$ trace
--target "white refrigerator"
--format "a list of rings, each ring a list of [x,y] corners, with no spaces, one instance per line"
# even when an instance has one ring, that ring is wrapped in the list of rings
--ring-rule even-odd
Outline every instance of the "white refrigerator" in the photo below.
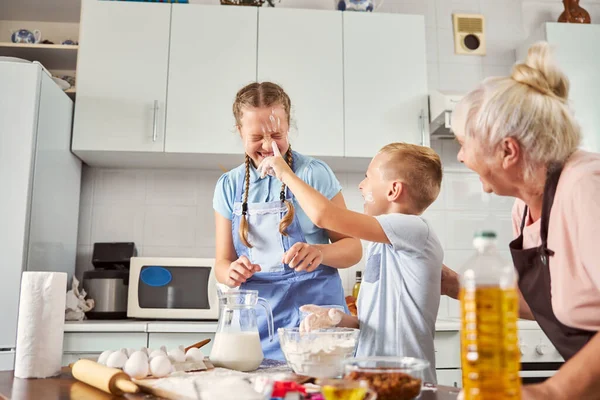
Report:
[[[16,337],[21,275],[23,271],[60,271],[69,273],[69,283],[74,272],[75,266],[81,175],[81,161],[70,152],[73,110],[73,102],[55,83],[39,63],[0,62],[0,371],[13,369],[16,344]]]

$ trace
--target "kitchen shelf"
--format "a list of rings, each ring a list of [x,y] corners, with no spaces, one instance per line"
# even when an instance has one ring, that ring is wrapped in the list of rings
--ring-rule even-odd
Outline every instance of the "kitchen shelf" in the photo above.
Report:
[[[7,56],[20,58],[31,61],[39,61],[46,69],[61,70],[76,70],[78,45],[63,45],[41,44],[28,44],[16,43],[0,42],[0,56]]]
[[[67,94],[74,102],[76,98],[76,88],[73,87],[65,91],[66,95]]]

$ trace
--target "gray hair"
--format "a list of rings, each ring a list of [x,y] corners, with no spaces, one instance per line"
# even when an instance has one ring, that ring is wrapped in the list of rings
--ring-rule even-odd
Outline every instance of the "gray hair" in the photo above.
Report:
[[[456,109],[466,117],[458,120],[465,125],[458,131],[464,131],[466,140],[476,137],[486,152],[493,151],[506,137],[513,137],[520,145],[525,164],[524,176],[526,180],[531,179],[535,168],[553,163],[564,163],[571,154],[576,151],[581,141],[580,129],[568,104],[569,80],[552,59],[550,47],[547,42],[538,42],[530,47],[525,62],[514,65],[510,77],[495,77],[484,80],[478,87],[463,98]]]

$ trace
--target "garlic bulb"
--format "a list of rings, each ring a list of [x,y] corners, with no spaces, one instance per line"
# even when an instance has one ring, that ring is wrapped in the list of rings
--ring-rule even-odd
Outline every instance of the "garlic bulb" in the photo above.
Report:
[[[203,361],[204,359],[204,355],[201,349],[195,348],[191,348],[186,352],[185,356],[185,360],[188,361],[192,361],[196,362]]]
[[[126,354],[126,350],[122,348],[122,350],[114,352],[109,356],[106,362],[106,366],[110,367],[111,368],[122,368],[126,362],[128,358]]]
[[[148,374],[149,370],[149,364],[147,355],[141,351],[134,351],[124,365],[122,370],[132,378],[137,379],[141,379],[145,378]]]
[[[150,353],[149,358],[151,360],[156,357],[161,355],[166,356],[167,356],[166,346],[161,346],[160,350],[155,350]]]
[[[168,357],[164,355],[159,355],[151,359],[150,364],[150,371],[153,376],[159,378],[166,376],[172,372],[172,365]]]
[[[179,346],[178,348],[170,350],[168,353],[169,359],[173,362],[184,362],[186,361],[186,357],[183,346]]]
[[[97,361],[98,363],[105,366],[108,358],[113,352],[112,350],[107,350],[103,352],[102,352],[99,357]]]

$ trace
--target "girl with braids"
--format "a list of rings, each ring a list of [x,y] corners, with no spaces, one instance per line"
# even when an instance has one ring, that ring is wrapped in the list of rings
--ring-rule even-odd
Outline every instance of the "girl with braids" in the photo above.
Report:
[[[275,329],[282,327],[298,327],[300,320],[299,307],[305,304],[340,305],[347,310],[342,283],[337,268],[348,268],[359,262],[362,256],[362,247],[359,240],[334,232],[321,229],[311,222],[285,185],[274,177],[261,178],[256,169],[262,160],[273,155],[273,142],[296,175],[340,207],[345,207],[340,184],[329,167],[323,162],[294,152],[288,141],[291,101],[282,88],[273,82],[251,83],[237,93],[233,106],[237,129],[244,144],[246,162],[222,176],[217,183],[213,203],[216,225],[216,277],[219,282],[228,286],[259,291],[259,295],[268,301],[273,311]],[[258,314],[258,324],[265,358],[284,360],[276,334],[274,342],[269,341],[265,314]]]

